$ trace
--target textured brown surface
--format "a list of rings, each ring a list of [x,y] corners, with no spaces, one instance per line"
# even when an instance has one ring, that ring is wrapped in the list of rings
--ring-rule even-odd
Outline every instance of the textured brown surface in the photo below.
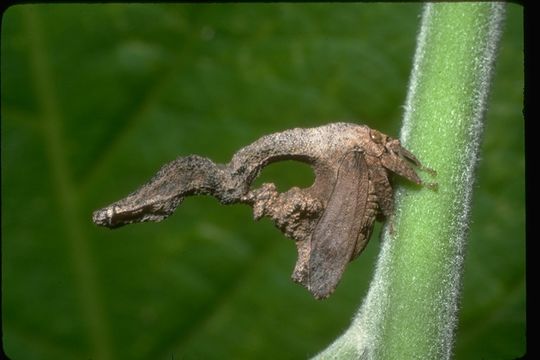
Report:
[[[214,196],[223,204],[244,203],[253,207],[255,220],[267,215],[286,236],[295,240],[298,250],[298,259],[292,276],[293,280],[305,286],[317,298],[326,298],[334,291],[348,262],[360,254],[368,242],[375,220],[383,220],[393,213],[393,191],[389,177],[389,173],[395,173],[419,185],[423,184],[411,165],[422,166],[415,156],[401,146],[398,141],[364,125],[345,123],[333,123],[321,127],[305,129],[297,128],[265,136],[238,151],[227,165],[217,164],[206,158],[195,155],[179,158],[163,166],[150,181],[125,198],[95,212],[92,218],[96,224],[112,228],[136,222],[161,221],[172,213],[185,197],[190,195],[205,194]],[[266,183],[256,189],[250,189],[250,185],[266,165],[283,160],[297,160],[311,165],[315,173],[315,181],[311,187],[303,189],[294,187],[283,193],[279,193],[274,184]]]

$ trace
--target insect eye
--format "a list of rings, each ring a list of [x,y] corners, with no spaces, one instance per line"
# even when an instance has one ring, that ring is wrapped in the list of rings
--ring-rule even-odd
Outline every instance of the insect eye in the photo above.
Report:
[[[372,129],[370,134],[371,138],[374,142],[379,143],[379,144],[383,142],[383,135],[379,132],[375,130]]]

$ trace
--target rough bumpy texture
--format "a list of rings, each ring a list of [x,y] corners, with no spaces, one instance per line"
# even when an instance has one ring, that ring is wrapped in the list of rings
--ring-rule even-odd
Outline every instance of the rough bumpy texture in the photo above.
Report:
[[[389,173],[395,173],[417,184],[423,184],[411,165],[421,166],[420,162],[396,140],[366,126],[347,123],[334,123],[324,126],[306,129],[296,128],[265,136],[238,151],[227,165],[217,164],[206,158],[195,155],[181,157],[166,165],[147,183],[124,199],[94,212],[93,220],[96,224],[112,228],[136,222],[161,221],[172,213],[186,196],[202,194],[213,195],[223,204],[244,203],[253,207],[255,220],[265,216],[272,218],[276,225],[286,236],[295,240],[298,251],[298,259],[292,276],[293,280],[305,286],[317,298],[326,298],[334,291],[348,262],[360,254],[368,242],[375,220],[383,220],[393,213],[393,192],[389,177]],[[315,181],[311,187],[303,189],[294,187],[283,193],[277,192],[275,185],[266,183],[257,189],[250,189],[250,185],[265,165],[282,160],[297,160],[311,165],[315,173]]]

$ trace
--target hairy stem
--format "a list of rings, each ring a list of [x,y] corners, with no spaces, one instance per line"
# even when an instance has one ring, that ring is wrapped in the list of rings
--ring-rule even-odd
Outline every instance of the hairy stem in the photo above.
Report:
[[[460,293],[464,250],[466,243],[475,167],[483,128],[483,120],[505,8],[503,3],[430,3],[425,6],[414,61],[401,136],[402,143],[438,173],[439,191],[421,190],[400,186],[396,194],[396,213],[392,220],[392,227],[386,227],[376,271],[367,296],[348,330],[317,357],[329,358],[395,359],[399,358],[448,359],[452,356]]]

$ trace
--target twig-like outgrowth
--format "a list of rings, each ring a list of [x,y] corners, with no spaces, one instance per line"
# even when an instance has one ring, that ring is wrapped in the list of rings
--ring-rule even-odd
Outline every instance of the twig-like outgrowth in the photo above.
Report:
[[[423,184],[411,165],[421,166],[420,162],[396,140],[366,126],[346,123],[335,123],[315,128],[305,129],[297,128],[265,136],[237,152],[228,165],[216,164],[206,158],[195,155],[180,158],[162,167],[151,180],[129,196],[94,213],[93,220],[98,225],[114,228],[135,222],[160,221],[170,215],[186,196],[203,194],[215,196],[222,204],[244,203],[253,207],[255,220],[268,215],[285,235],[295,240],[298,250],[298,259],[292,276],[293,280],[307,287],[316,298],[325,298],[333,292],[348,262],[357,257],[367,244],[375,219],[382,220],[393,213],[393,193],[389,178],[389,171],[402,176],[417,184]],[[278,193],[274,184],[266,183],[257,189],[250,189],[250,185],[265,165],[282,160],[297,160],[311,165],[315,173],[315,181],[311,187],[303,189],[294,187],[283,193]]]

